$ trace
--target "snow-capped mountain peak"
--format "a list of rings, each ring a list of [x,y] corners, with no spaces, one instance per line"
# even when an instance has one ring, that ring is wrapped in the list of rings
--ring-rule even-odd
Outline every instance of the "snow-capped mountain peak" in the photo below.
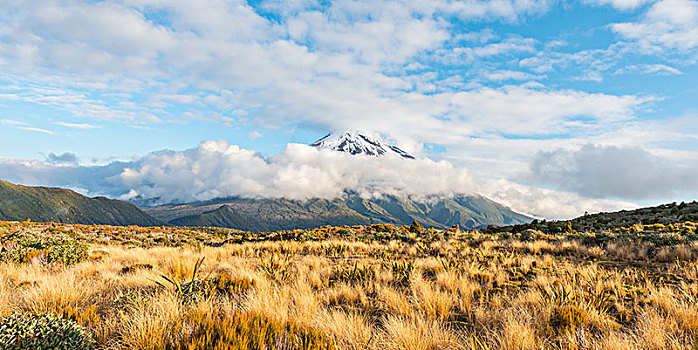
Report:
[[[400,157],[408,159],[414,159],[414,157],[396,146],[390,145],[370,136],[357,132],[344,131],[344,132],[331,133],[310,145],[319,148],[349,153],[354,155],[361,154],[372,156],[377,156]]]

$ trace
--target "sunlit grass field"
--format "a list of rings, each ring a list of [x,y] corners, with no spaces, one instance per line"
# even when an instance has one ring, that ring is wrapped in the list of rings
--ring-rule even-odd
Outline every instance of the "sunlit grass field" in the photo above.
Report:
[[[698,246],[694,223],[623,227],[597,232],[576,232],[571,225],[555,235],[524,227],[520,232],[441,230],[385,225],[338,227],[266,233],[248,233],[227,229],[155,227],[151,228],[0,222],[0,318],[19,313],[50,313],[81,325],[94,342],[87,345],[101,349],[694,349],[698,344]]]

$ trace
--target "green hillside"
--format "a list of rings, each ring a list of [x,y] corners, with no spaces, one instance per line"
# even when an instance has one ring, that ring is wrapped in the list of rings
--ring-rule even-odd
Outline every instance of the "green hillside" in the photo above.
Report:
[[[652,207],[647,207],[634,210],[625,210],[614,212],[585,215],[572,220],[573,226],[580,231],[589,231],[619,227],[628,227],[635,224],[643,225],[660,224],[666,225],[672,223],[690,221],[698,222],[698,202],[693,201],[689,203],[670,203]]]
[[[515,212],[495,202],[480,196],[457,196],[450,198],[435,197],[418,200],[388,196],[377,199],[365,199],[355,195],[349,195],[343,198],[306,200],[229,198],[181,205],[168,205],[141,209],[157,218],[177,226],[216,226],[255,231],[269,231],[299,228],[309,228],[327,225],[357,225],[380,224],[408,225],[415,220],[427,227],[446,228],[457,225],[463,228],[476,228],[491,225],[510,225],[530,222],[532,218]]]
[[[143,212],[139,208],[132,204],[103,197],[90,198],[66,189],[43,187],[32,187],[17,185],[0,180],[0,220],[13,221],[23,221],[27,219],[39,222],[53,222],[91,224],[152,226],[162,225],[163,223]]]
[[[271,231],[326,226],[385,224],[408,225],[416,220],[427,227],[446,228],[456,225],[466,228],[520,224],[530,222],[531,218],[514,212],[504,206],[480,196],[457,196],[450,198],[435,197],[418,200],[388,196],[376,199],[364,199],[354,193],[341,198],[304,200],[228,198],[180,205],[170,205],[148,208],[139,208],[133,204],[101,197],[89,198],[69,190],[57,188],[20,186],[0,180],[0,220],[21,221],[28,219],[34,221],[91,224],[154,226],[166,224],[180,226],[211,226],[232,228],[251,231]]]
[[[633,210],[625,210],[584,215],[570,220],[548,221],[541,221],[535,220],[531,223],[497,227],[490,227],[486,231],[490,233],[519,232],[529,229],[539,230],[545,233],[552,234],[567,232],[571,230],[579,232],[594,232],[617,229],[621,227],[629,228],[634,225],[653,225],[657,224],[666,225],[673,223],[698,222],[698,202],[694,201],[687,203],[671,203],[650,207],[646,207]]]

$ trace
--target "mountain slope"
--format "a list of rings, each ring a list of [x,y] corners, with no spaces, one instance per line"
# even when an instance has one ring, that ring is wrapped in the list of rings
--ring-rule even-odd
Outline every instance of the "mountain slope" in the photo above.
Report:
[[[0,180],[0,220],[13,221],[23,221],[29,218],[33,221],[44,222],[50,221],[68,223],[117,225],[130,225],[151,226],[162,225],[162,222],[148,215],[132,204],[102,197],[90,198],[66,189],[43,187],[32,187],[17,185]]]
[[[269,231],[289,229],[317,227],[325,225],[370,224],[371,220],[358,214],[347,207],[341,199],[330,200],[322,199],[316,199],[305,201],[296,201],[284,199],[261,199],[227,198],[181,205],[169,205],[142,209],[149,214],[173,225],[188,226],[216,226],[234,228],[251,231]]]
[[[399,225],[408,225],[415,220],[427,227],[446,228],[456,225],[466,228],[474,228],[492,225],[506,225],[530,222],[532,218],[515,212],[495,202],[480,196],[456,196],[452,198],[429,198],[419,201],[408,198],[391,197],[387,196],[379,199],[364,199],[353,193],[344,197],[331,200],[315,199],[304,201],[281,199],[258,199],[230,198],[180,205],[169,205],[142,209],[149,214],[173,225],[190,226],[217,226],[256,231],[262,231],[318,227],[324,225],[360,225],[384,223]]]

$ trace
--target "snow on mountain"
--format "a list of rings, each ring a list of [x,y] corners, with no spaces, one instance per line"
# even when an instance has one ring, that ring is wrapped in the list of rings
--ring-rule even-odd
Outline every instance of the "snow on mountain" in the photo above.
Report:
[[[415,159],[414,157],[396,146],[389,145],[379,140],[361,133],[355,132],[341,132],[337,133],[331,133],[310,145],[319,148],[349,153],[353,155],[362,154],[372,156],[377,156],[400,157],[408,159]]]

